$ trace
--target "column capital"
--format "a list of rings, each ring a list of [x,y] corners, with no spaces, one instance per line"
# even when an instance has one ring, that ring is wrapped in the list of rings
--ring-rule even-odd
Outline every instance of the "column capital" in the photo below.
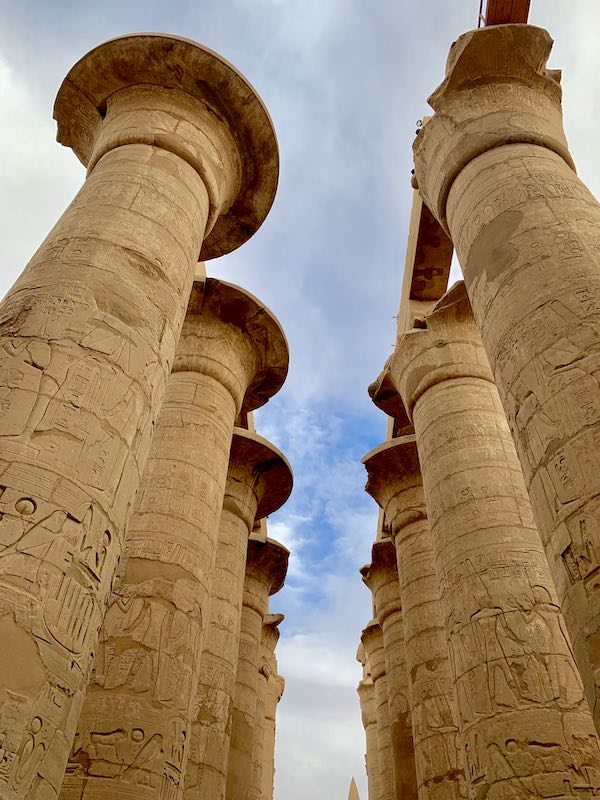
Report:
[[[287,339],[277,318],[263,303],[250,293],[238,286],[212,278],[194,281],[175,359],[171,372],[193,371],[211,375],[226,385],[241,406],[240,412],[249,412],[264,405],[282,386],[287,375],[289,359]],[[236,340],[228,341],[221,326],[230,326],[230,331],[243,336],[255,355],[254,367],[248,377],[248,385],[240,385],[230,368],[223,369],[223,356],[240,346]],[[245,365],[250,366],[247,359],[241,358]],[[209,330],[211,324],[216,326],[214,331]]]
[[[283,586],[287,571],[289,556],[289,550],[276,540],[269,538],[265,541],[255,539],[251,534],[248,544],[246,567],[246,575],[251,576],[260,582],[267,591],[267,595],[276,594]]]
[[[283,614],[274,614],[268,613],[263,620],[262,642],[271,655],[273,655],[280,636],[279,625],[284,621],[285,617]]]
[[[362,725],[365,729],[370,725],[374,725],[377,723],[376,710],[374,699],[374,687],[372,679],[360,680],[357,688],[357,692],[359,696],[359,701],[361,712]]]
[[[401,604],[398,581],[398,574],[396,558],[396,550],[393,542],[389,537],[375,542],[372,547],[372,559],[370,564],[362,567],[360,571],[363,577],[363,581],[372,593],[373,597],[376,616],[381,626],[390,615],[401,610]]]
[[[438,383],[457,378],[479,378],[493,383],[491,368],[481,344],[480,332],[476,325],[463,281],[459,281],[444,295],[429,314],[424,317],[424,327],[410,330],[401,337],[394,353],[387,363],[384,369],[402,397],[411,419],[415,404],[424,392]]]
[[[272,204],[277,186],[279,163],[277,142],[270,117],[259,96],[244,76],[222,57],[196,42],[176,36],[157,33],[141,33],[122,36],[95,47],[73,66],[60,87],[55,103],[54,117],[58,124],[58,142],[73,149],[78,158],[90,169],[109,149],[126,144],[146,144],[175,153],[189,163],[206,182],[211,204],[207,236],[201,250],[201,259],[213,258],[234,250],[250,237],[264,220]],[[214,142],[204,126],[198,124],[201,119],[209,120]],[[215,147],[217,140],[228,145],[225,152]],[[153,103],[142,102],[151,96]]]
[[[374,617],[361,632],[361,639],[373,682],[384,676],[386,672],[382,629],[378,620]]]
[[[293,477],[291,466],[283,453],[266,439],[252,431],[236,427],[233,433],[223,507],[245,520],[250,530],[256,520],[262,519],[275,511],[285,503],[292,491]]]
[[[487,151],[507,144],[522,143],[538,145],[556,152],[574,169],[562,125],[560,71],[547,69],[546,64],[553,42],[547,30],[530,25],[507,24],[485,27],[465,33],[454,42],[449,54],[444,81],[427,100],[436,113],[420,130],[413,145],[416,181],[422,197],[434,215],[447,231],[446,203],[451,186],[459,172],[472,160]]]
[[[369,452],[362,458],[368,477],[365,489],[383,510],[394,534],[397,529],[427,516],[423,494],[421,472],[415,436],[409,435],[392,439],[383,443]]]

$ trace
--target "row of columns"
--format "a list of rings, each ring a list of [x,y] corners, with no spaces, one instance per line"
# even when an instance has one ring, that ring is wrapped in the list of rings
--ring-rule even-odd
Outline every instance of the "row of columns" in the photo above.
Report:
[[[503,25],[466,33],[452,46],[445,80],[429,100],[436,113],[425,125],[415,141],[415,183],[427,205],[454,242],[465,277],[403,336],[370,393],[377,406],[395,413],[402,433],[366,455],[367,489],[385,513],[387,536],[374,544],[371,564],[362,571],[373,594],[375,617],[361,635],[366,674],[359,691],[366,733],[370,799],[431,798],[587,798],[600,793],[600,747],[590,707],[597,712],[595,678],[600,672],[596,583],[599,527],[595,506],[600,487],[595,438],[600,432],[595,358],[600,345],[595,319],[600,295],[600,267],[593,244],[600,208],[575,175],[561,125],[560,74],[545,67],[552,41],[544,30],[525,25]],[[394,743],[393,726],[402,720],[396,698],[406,692],[413,752]],[[412,788],[400,783],[415,775]]]
[[[283,586],[289,553],[285,547],[261,533],[256,524],[285,503],[293,485],[290,466],[280,451],[243,422],[281,388],[288,369],[288,345],[277,319],[259,300],[240,287],[194,274],[199,259],[216,257],[237,248],[257,229],[269,211],[277,183],[278,149],[268,113],[250,85],[229,63],[194,42],[158,34],[140,34],[115,39],[94,49],[72,68],[59,91],[55,107],[59,141],[72,148],[89,172],[82,188],[0,306],[0,636],[0,796],[4,800],[161,799],[272,800],[275,707],[283,690],[274,655],[281,615],[269,615],[268,598]]]

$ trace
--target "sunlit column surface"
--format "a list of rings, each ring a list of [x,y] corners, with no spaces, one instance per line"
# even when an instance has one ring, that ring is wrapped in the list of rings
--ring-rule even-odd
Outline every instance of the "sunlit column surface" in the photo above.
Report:
[[[437,114],[425,125],[414,145],[416,175],[422,196],[453,238],[475,315],[519,455],[534,514],[545,547],[588,696],[599,726],[600,658],[600,397],[598,378],[600,366],[600,254],[599,250],[600,206],[575,173],[562,128],[560,72],[545,68],[552,41],[547,31],[530,26],[503,25],[461,35],[450,51],[445,79],[429,100]]]
[[[53,797],[62,780],[123,539],[125,525],[149,449],[152,426],[159,409],[189,297],[195,262],[234,250],[254,232],[269,211],[277,180],[277,147],[268,114],[247,81],[220,57],[191,41],[155,34],[125,36],[95,48],[73,67],[62,84],[55,106],[59,142],[72,148],[88,169],[86,182],[0,305],[0,360],[2,371],[0,442],[2,469],[0,508],[0,714],[3,724],[0,794],[4,799]],[[124,763],[147,736],[124,731],[117,758]]]

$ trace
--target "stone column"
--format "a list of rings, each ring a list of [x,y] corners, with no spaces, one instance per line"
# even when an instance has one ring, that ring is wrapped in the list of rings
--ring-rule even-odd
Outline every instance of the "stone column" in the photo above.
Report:
[[[377,724],[377,755],[379,800],[395,800],[395,795],[392,748],[389,715],[388,685],[385,667],[385,656],[382,629],[377,619],[373,618],[361,633],[361,640],[369,666],[374,687],[374,696]]]
[[[592,795],[600,788],[600,752],[539,536],[533,522],[520,466],[462,282],[454,286],[425,318],[424,327],[405,333],[387,367],[403,399],[415,428],[436,563],[442,593],[463,745],[471,791],[490,797],[571,797],[576,793]]]
[[[466,797],[462,752],[458,741],[457,712],[438,580],[436,572],[415,438],[410,434],[384,443],[362,458],[368,474],[366,489],[382,508],[395,545],[404,628],[404,635],[417,780],[420,800],[450,800]]]
[[[267,614],[264,619],[259,654],[259,666],[257,682],[256,722],[253,741],[251,786],[248,794],[249,800],[265,800],[272,797],[274,770],[271,774],[270,790],[267,786],[267,794],[263,795],[263,773],[265,766],[265,758],[274,760],[274,752],[266,753],[265,742],[267,705],[271,679],[273,672],[274,650],[279,638],[278,625],[283,621],[284,616],[280,614]]]
[[[600,580],[600,396],[597,376],[600,363],[600,257],[599,252],[600,206],[575,174],[562,129],[560,72],[545,68],[552,41],[546,31],[530,26],[504,25],[467,33],[452,46],[445,80],[429,100],[437,114],[425,125],[415,144],[415,168],[421,194],[452,236],[462,266],[467,289],[518,452],[534,514],[545,547],[588,696],[600,730]]]
[[[382,631],[388,694],[389,720],[395,793],[393,797],[404,800],[417,800],[417,780],[416,776],[404,634],[403,618],[394,543],[387,538],[373,544],[371,564],[362,569],[363,580],[372,592],[375,614]]]
[[[195,282],[137,502],[128,527],[125,564],[106,614],[94,671],[78,725],[76,739],[61,794],[61,798],[146,798],[149,787],[170,797],[180,796],[188,751],[204,633],[209,621],[209,596],[235,418],[240,413],[260,406],[281,387],[287,368],[287,344],[277,321],[253,296],[232,285],[212,279]],[[276,458],[272,450],[259,445],[264,463]],[[253,481],[245,487],[254,511]]]
[[[262,791],[262,800],[273,800],[275,771],[276,710],[285,690],[285,680],[277,671],[277,661],[274,655],[271,661],[271,669],[268,683],[265,710],[263,752]]]
[[[368,800],[381,800],[379,774],[379,749],[377,722],[377,713],[374,684],[369,674],[359,682],[357,691],[359,696],[362,722],[365,732],[366,745],[365,762],[368,784]]]
[[[241,619],[239,653],[231,725],[231,733],[226,788],[226,800],[249,800],[249,791],[251,784],[253,743],[256,720],[257,686],[263,621],[268,610],[268,597],[282,588],[287,568],[289,551],[275,540],[259,541],[250,537],[248,547]]]
[[[195,706],[191,750],[185,778],[184,800],[222,800],[225,794],[233,699],[235,693],[248,538],[256,519],[261,519],[278,509],[286,500],[292,489],[292,473],[288,462],[278,449],[258,434],[236,427],[233,439],[221,518],[216,560],[211,587],[208,627],[203,646]]]
[[[0,460],[2,464],[0,511],[0,711],[3,757],[0,769],[0,794],[3,798],[50,797],[60,787],[117,561],[121,551],[125,523],[137,489],[186,308],[196,261],[233,250],[258,227],[272,202],[277,176],[277,148],[267,112],[247,82],[217,55],[192,42],[162,35],[135,35],[113,40],[93,50],[72,68],[61,87],[55,105],[59,142],[71,147],[88,168],[88,179],[0,305]]]

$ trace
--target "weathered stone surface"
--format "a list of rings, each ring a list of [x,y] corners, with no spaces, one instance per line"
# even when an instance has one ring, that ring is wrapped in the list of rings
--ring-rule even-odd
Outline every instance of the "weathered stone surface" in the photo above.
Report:
[[[446,79],[431,99],[436,112],[415,142],[415,167],[420,187],[434,213],[448,225],[464,272],[465,282],[522,465],[533,512],[544,543],[596,724],[600,728],[600,580],[600,530],[598,524],[600,409],[598,382],[600,338],[597,322],[600,306],[599,205],[573,171],[561,126],[560,89],[556,72],[545,68],[551,42],[546,32],[527,26],[503,26],[465,34],[452,48]],[[489,146],[481,147],[481,131],[497,130]],[[454,165],[438,178],[444,157]]]
[[[252,784],[252,759],[256,721],[257,685],[260,657],[260,647],[264,619],[268,611],[268,597],[282,588],[287,568],[289,551],[275,540],[259,541],[250,537],[248,544],[240,633],[239,655],[231,724],[231,733],[226,788],[226,800],[249,800],[249,790]]]
[[[262,800],[273,800],[275,775],[276,771],[275,766],[276,713],[278,704],[282,698],[285,688],[285,680],[277,671],[277,660],[273,652],[270,664],[270,671],[266,694],[264,729],[263,748],[262,795]]]
[[[411,435],[394,439],[377,447],[363,458],[368,475],[367,489],[384,511],[391,535],[395,544],[404,629],[404,636],[419,800],[455,800],[466,797],[463,754],[458,736],[456,701],[444,624],[444,616],[434,559],[415,438]]]
[[[456,284],[425,319],[425,327],[406,333],[387,365],[414,424],[443,603],[458,706],[460,727],[471,791],[487,797],[570,797],[577,793],[590,795],[600,790],[600,751],[539,535],[533,522],[520,467],[463,284]]]
[[[374,700],[377,723],[377,737],[378,795],[381,800],[394,800],[395,794],[392,747],[389,714],[388,685],[385,667],[385,656],[382,629],[377,619],[373,618],[361,633],[361,640],[369,667],[374,689]]]
[[[215,553],[231,448],[234,453],[233,471],[240,468],[238,446],[231,447],[235,419],[242,408],[264,401],[265,392],[278,389],[287,364],[286,342],[275,319],[252,297],[239,288],[210,279],[195,282],[137,502],[128,527],[123,572],[111,597],[101,634],[95,669],[79,721],[74,748],[61,793],[62,798],[145,798],[150,789],[166,797],[181,795],[192,728],[203,640],[209,621],[209,591],[215,568]],[[269,480],[260,471],[276,463],[278,491],[283,471],[290,489],[289,468],[278,453],[247,432],[238,433],[243,453],[260,452],[259,464],[242,460],[238,492],[249,507],[244,531],[246,539],[254,518],[253,514]],[[124,738],[136,744],[125,749]],[[99,744],[111,740],[111,749]],[[263,376],[259,387],[254,376]],[[248,386],[255,387],[249,398]]]
[[[190,42],[159,36],[122,38],[91,52],[72,69],[59,92],[55,109],[61,142],[72,147],[88,166],[88,179],[0,305],[0,460],[1,464],[0,587],[0,629],[6,646],[0,659],[0,732],[3,754],[0,770],[0,794],[4,799],[54,797],[60,787],[123,540],[125,526],[149,450],[151,433],[165,388],[204,236],[212,235],[207,254],[218,254],[221,239],[236,247],[254,229],[270,205],[276,171],[274,136],[260,103],[240,77],[246,93],[231,118],[211,113],[210,100],[222,90],[229,68],[219,57]],[[137,730],[116,731],[104,751],[121,764],[136,758],[153,759],[156,743]],[[246,165],[248,139],[252,139],[261,114],[264,146],[272,150],[263,188],[258,183],[258,157]],[[193,76],[176,66],[166,53],[171,49],[194,64]],[[197,86],[192,94],[176,82],[184,76]],[[203,72],[195,55],[201,51]],[[248,205],[259,213],[246,215]]]
[[[362,721],[365,732],[366,742],[365,763],[368,785],[368,794],[369,800],[381,800],[379,784],[379,775],[378,740],[376,706],[374,685],[370,677],[359,682],[358,689]]]
[[[417,786],[406,659],[403,619],[396,561],[396,551],[392,540],[384,539],[373,544],[371,564],[362,569],[363,580],[372,592],[375,614],[382,631],[388,694],[389,720],[395,798],[417,799]]]
[[[274,446],[254,432],[235,427],[229,462],[225,494],[220,521],[216,560],[211,583],[208,625],[203,645],[198,686],[195,701],[191,748],[185,779],[184,800],[201,800],[205,797],[220,800],[225,794],[233,700],[235,694],[248,538],[255,521],[273,512],[285,502],[292,489],[292,474],[288,462]]]
[[[266,800],[271,798],[273,793],[273,776],[272,774],[270,788],[267,786],[267,794],[263,795],[263,773],[265,769],[265,761],[274,761],[274,751],[267,753],[265,747],[265,740],[267,705],[269,701],[269,683],[273,674],[274,651],[279,637],[278,627],[285,617],[280,614],[267,614],[264,619],[259,655],[259,664],[257,686],[256,719],[253,741],[251,783],[248,794],[248,800]]]

